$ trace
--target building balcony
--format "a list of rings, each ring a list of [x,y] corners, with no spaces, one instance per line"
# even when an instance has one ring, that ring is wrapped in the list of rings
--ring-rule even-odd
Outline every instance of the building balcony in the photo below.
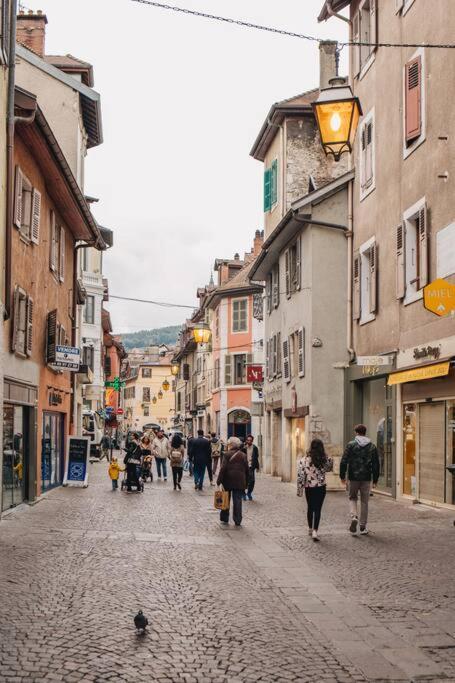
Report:
[[[80,364],[79,370],[77,374],[80,384],[88,385],[93,383],[94,376],[92,370],[89,365],[85,364]]]
[[[104,293],[104,284],[103,280],[105,279],[101,273],[95,273],[87,271],[82,271],[82,283],[84,287],[93,287],[100,288]]]

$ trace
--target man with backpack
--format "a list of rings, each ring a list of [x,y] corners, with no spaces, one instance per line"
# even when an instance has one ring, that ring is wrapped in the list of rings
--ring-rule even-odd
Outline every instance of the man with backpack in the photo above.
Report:
[[[352,535],[357,534],[358,522],[358,497],[360,492],[361,507],[360,512],[360,535],[367,535],[368,506],[369,502],[371,483],[376,487],[380,472],[378,452],[376,447],[366,435],[367,429],[365,425],[359,424],[354,428],[355,438],[347,444],[340,466],[340,479],[344,485],[348,479],[348,491],[351,519],[349,530]]]

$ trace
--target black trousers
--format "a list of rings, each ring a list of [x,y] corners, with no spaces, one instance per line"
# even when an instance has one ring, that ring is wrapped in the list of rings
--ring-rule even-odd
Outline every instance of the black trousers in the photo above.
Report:
[[[183,474],[183,467],[172,467],[172,471],[173,481],[174,487],[181,482]]]
[[[232,500],[233,512],[233,518],[236,525],[240,525],[242,520],[242,499],[245,491],[239,490],[229,490],[230,499],[230,503]],[[225,522],[229,522],[229,518],[230,510],[229,509],[225,510],[220,510],[220,521]]]
[[[326,493],[326,486],[312,487],[305,488],[305,494],[307,502],[307,517],[309,529],[318,530],[321,517],[321,512]]]
[[[254,489],[255,485],[255,470],[252,468],[250,468],[249,471],[248,483],[247,488],[247,495],[251,495]]]

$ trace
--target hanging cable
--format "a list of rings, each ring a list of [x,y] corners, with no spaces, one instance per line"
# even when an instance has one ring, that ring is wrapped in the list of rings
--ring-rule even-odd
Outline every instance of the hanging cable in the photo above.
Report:
[[[197,307],[193,305],[193,306],[181,304],[153,301],[155,300],[147,300],[129,297],[120,296],[116,295],[109,294],[109,299],[114,299],[127,301],[150,304],[162,307],[169,308],[184,308],[192,310],[195,310]]]

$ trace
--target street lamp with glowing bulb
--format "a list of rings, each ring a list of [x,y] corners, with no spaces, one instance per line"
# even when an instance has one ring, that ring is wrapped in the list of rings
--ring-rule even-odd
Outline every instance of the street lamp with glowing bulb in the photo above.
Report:
[[[335,161],[339,161],[343,153],[352,151],[358,124],[362,111],[359,99],[354,96],[350,87],[343,78],[336,77],[330,80],[330,87],[321,90],[318,98],[312,105],[318,125],[321,141],[326,155],[332,155]]]
[[[209,326],[205,323],[198,323],[193,329],[193,337],[194,341],[198,344],[208,344],[211,340],[211,331]]]

